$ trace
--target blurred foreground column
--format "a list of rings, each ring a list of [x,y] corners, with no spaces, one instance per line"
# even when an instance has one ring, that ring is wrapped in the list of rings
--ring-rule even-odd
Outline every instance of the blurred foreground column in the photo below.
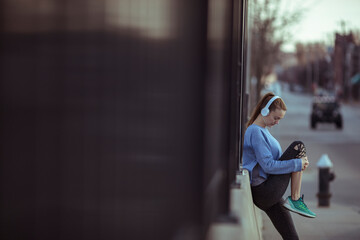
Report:
[[[1,0],[0,5],[0,112],[0,158],[1,164],[0,239],[88,239],[158,239],[202,239],[211,220],[227,212],[229,194],[228,161],[234,157],[229,155],[229,140],[235,146],[236,142],[230,139],[230,106],[238,107],[230,103],[231,77],[232,1],[122,0],[46,0]],[[217,10],[208,14],[209,6]]]

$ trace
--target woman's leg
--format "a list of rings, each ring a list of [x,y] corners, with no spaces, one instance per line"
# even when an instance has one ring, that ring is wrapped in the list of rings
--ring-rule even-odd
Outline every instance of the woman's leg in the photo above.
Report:
[[[298,200],[300,197],[301,189],[302,175],[302,171],[300,172],[293,172],[291,175],[291,198],[294,200]]]
[[[283,207],[284,202],[282,198],[289,184],[290,178],[292,178],[292,174],[282,174],[280,175],[269,175],[266,181],[259,185],[255,187],[251,187],[252,195],[254,204],[261,209],[268,215],[274,226],[281,235],[283,239],[290,240],[295,240],[299,239],[291,216],[288,210]],[[288,150],[284,156],[291,156],[294,154],[288,154],[294,152]],[[295,157],[291,157],[287,159],[292,159]],[[292,179],[292,183],[297,181],[293,180]],[[293,145],[291,149],[294,149]]]
[[[268,215],[274,226],[280,234],[284,240],[298,240],[299,238],[296,231],[292,218],[289,212],[282,206],[284,204],[280,201],[265,211],[265,213]]]
[[[292,174],[283,174],[279,175],[269,175],[269,176],[266,181],[259,185],[251,188],[252,195],[254,204],[258,207],[264,211],[280,201],[282,198],[285,192],[288,187],[291,175]]]
[[[302,175],[302,171],[298,172],[293,172],[291,175],[291,197],[287,198],[286,202],[284,205],[286,208],[292,211],[307,217],[312,217],[310,218],[316,217],[316,214],[311,211],[308,208],[304,202],[304,201],[303,197],[300,197],[301,187]],[[291,144],[281,157],[284,159],[299,158],[304,157],[306,156],[306,152],[304,144],[302,142],[298,141]]]
[[[284,203],[282,198],[289,184],[290,179],[291,177],[291,188],[297,189],[294,192],[300,195],[301,179],[301,174],[299,177],[299,174],[295,175],[292,172],[291,174],[269,175],[268,179],[264,182],[258,186],[251,188],[252,195],[253,199],[255,205],[264,211],[269,217],[271,221],[274,225],[277,231],[279,232],[283,239],[290,240],[295,240],[299,239],[295,228],[294,223],[289,212],[283,206]],[[294,159],[299,154],[300,148],[299,144],[303,144],[300,142],[293,142],[288,148],[281,157],[280,160],[285,160]]]
[[[261,209],[268,215],[275,227],[283,238],[284,239],[299,239],[295,229],[293,221],[290,214],[283,206],[284,203],[282,198],[288,186],[290,178],[294,178],[291,185],[296,184],[291,187],[299,191],[293,191],[300,195],[301,181],[301,176],[290,174],[282,174],[280,175],[269,175],[266,181],[259,185],[255,187],[251,187],[252,195],[254,204]],[[280,160],[287,160],[297,158],[302,151],[303,153],[305,149],[302,142],[293,142],[288,148],[280,158]]]
[[[268,215],[274,226],[281,235],[283,239],[290,240],[295,240],[299,239],[291,216],[288,210],[283,207],[284,202],[282,197],[288,185],[290,178],[291,174],[285,174],[281,175],[270,175],[267,180],[258,186],[254,187],[251,187],[252,195],[254,204],[261,209]]]
[[[280,160],[287,160],[297,158],[305,157],[306,155],[306,149],[304,144],[300,141],[295,141],[288,147],[284,153],[280,158]],[[298,172],[293,172],[291,175],[291,197],[293,200],[297,200],[300,198],[301,188],[302,175],[302,171]]]

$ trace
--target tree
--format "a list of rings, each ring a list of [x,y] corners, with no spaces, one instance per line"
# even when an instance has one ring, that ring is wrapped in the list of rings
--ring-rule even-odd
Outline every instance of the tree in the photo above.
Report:
[[[249,5],[250,35],[251,46],[250,61],[250,75],[256,77],[257,81],[255,93],[256,95],[255,100],[259,100],[260,92],[263,86],[260,80],[263,75],[270,71],[277,62],[279,62],[279,55],[281,52],[281,48],[283,44],[291,39],[291,35],[290,30],[301,18],[305,8],[288,9],[284,10],[281,9],[282,4],[282,0],[252,0]]]

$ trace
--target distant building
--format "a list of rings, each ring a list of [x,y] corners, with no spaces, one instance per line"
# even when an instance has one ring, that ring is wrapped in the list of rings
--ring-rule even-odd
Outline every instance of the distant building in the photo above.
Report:
[[[346,101],[351,100],[359,100],[359,86],[360,84],[355,77],[356,75],[360,73],[360,46],[356,45],[354,37],[352,33],[344,35],[336,34],[335,42],[335,46],[333,58],[334,70],[334,76],[335,90],[338,97],[340,97]]]

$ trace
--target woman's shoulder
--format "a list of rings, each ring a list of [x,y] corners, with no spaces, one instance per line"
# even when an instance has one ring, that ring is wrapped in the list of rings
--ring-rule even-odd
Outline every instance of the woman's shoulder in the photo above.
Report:
[[[266,128],[264,128],[258,125],[254,124],[251,125],[245,130],[251,132],[256,132],[260,133],[261,132],[266,131]]]
[[[256,135],[264,135],[265,128],[263,128],[255,124],[253,124],[249,126],[246,130],[245,135],[249,137]]]

